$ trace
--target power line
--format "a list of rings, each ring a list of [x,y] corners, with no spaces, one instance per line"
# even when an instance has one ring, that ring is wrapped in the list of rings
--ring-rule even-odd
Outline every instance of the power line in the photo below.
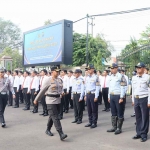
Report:
[[[89,15],[88,17],[92,17],[101,16],[108,16],[117,15],[121,14],[119,15],[126,14],[137,12],[145,11],[150,10],[150,7],[146,7],[148,8],[143,8],[130,10],[117,12],[108,13],[93,15]],[[73,22],[74,23],[75,23],[84,19],[87,18],[87,16],[85,17]]]

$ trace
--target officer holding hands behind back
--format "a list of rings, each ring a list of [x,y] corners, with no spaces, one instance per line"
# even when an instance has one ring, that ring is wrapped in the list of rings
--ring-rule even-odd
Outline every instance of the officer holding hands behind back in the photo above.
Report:
[[[71,93],[72,97],[71,95],[73,101],[74,111],[75,120],[71,123],[75,123],[80,124],[82,123],[83,111],[83,103],[82,103],[84,95],[84,81],[82,77],[80,75],[80,70],[78,69],[76,69],[74,73],[75,73],[75,77],[72,82],[73,83],[72,86],[72,95]]]
[[[87,107],[88,111],[89,123],[84,127],[89,127],[93,128],[97,127],[98,113],[98,98],[100,89],[100,85],[98,76],[94,74],[94,69],[95,69],[93,65],[89,65],[86,69],[88,70],[88,75],[86,79],[85,86],[85,92],[86,94],[85,99],[87,103]]]
[[[150,99],[150,77],[149,75],[144,73],[146,65],[142,62],[139,62],[135,67],[137,71],[137,75],[135,76],[134,77],[132,81],[132,102],[134,106],[135,111],[136,123],[136,132],[137,134],[132,138],[135,139],[140,139],[141,137],[141,142],[145,142],[147,140],[147,136],[149,129],[149,117]]]
[[[115,134],[120,134],[122,131],[122,127],[124,119],[124,106],[123,99],[125,95],[125,91],[126,81],[125,77],[121,75],[118,71],[118,65],[115,63],[111,63],[113,64],[109,67],[111,70],[110,83],[109,87],[108,100],[110,103],[111,113],[112,117],[111,115],[112,128],[106,131],[109,132],[115,132]]]

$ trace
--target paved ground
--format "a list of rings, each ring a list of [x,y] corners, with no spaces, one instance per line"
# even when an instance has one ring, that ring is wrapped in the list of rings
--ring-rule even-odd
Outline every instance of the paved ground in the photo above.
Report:
[[[150,150],[150,138],[146,143],[141,143],[140,140],[132,140],[132,138],[135,134],[135,127],[134,123],[136,119],[129,116],[133,113],[133,107],[132,109],[130,100],[128,100],[126,108],[125,121],[123,127],[123,133],[119,135],[115,135],[112,133],[108,133],[105,131],[111,127],[110,120],[110,112],[102,112],[103,105],[99,106],[99,114],[98,127],[94,129],[86,128],[83,126],[88,123],[87,118],[87,111],[84,112],[83,123],[79,125],[70,123],[74,120],[73,115],[73,109],[67,114],[64,115],[64,119],[62,121],[61,120],[64,132],[68,134],[68,138],[64,141],[60,141],[58,134],[53,126],[52,130],[55,136],[51,137],[48,136],[44,133],[45,131],[48,117],[42,117],[37,114],[33,114],[29,111],[22,111],[23,105],[21,105],[19,109],[16,109],[9,107],[6,108],[5,117],[7,125],[7,129],[0,128],[0,150]],[[38,112],[41,112],[41,106]]]

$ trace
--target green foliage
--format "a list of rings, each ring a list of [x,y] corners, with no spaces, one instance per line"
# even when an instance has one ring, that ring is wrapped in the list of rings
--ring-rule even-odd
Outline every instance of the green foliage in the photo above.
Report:
[[[95,38],[89,35],[88,52],[88,63],[90,64],[94,64],[95,68],[97,69],[101,69],[103,67],[102,63],[102,59],[103,57],[106,61],[106,58],[110,57],[111,53],[108,49],[109,49],[108,43],[98,34]],[[73,42],[73,65],[76,66],[80,66],[86,63],[86,35],[77,33],[74,33]]]
[[[44,24],[44,25],[48,25],[52,23],[52,20],[49,19],[45,21]]]
[[[1,52],[7,47],[9,47],[14,46],[14,45],[19,43],[21,38],[20,37],[21,32],[19,28],[13,23],[10,21],[4,20],[0,18],[0,52]]]
[[[141,46],[145,46],[145,47],[149,45],[150,45],[150,24],[146,29],[146,30],[141,33],[141,38],[138,40],[134,39],[136,38],[131,38],[130,41],[130,43],[126,45],[124,49],[122,51],[121,56],[123,56],[123,57],[130,53],[135,51],[141,47]],[[130,66],[130,69],[133,70],[135,69],[135,65],[139,62],[141,61],[145,63],[147,66],[150,65],[150,49],[145,48],[145,49],[135,53],[129,56],[123,60],[126,65]]]
[[[13,70],[17,68],[22,68],[22,56],[19,52],[19,50],[12,50],[11,48],[8,48],[4,49],[4,51],[0,54],[0,58],[4,56],[5,54],[5,56],[9,56],[13,59],[12,64],[12,68]]]

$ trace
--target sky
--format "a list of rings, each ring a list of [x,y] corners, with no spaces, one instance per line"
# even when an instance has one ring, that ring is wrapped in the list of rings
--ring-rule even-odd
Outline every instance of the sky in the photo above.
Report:
[[[92,15],[108,13],[143,8],[150,7],[150,0],[0,0],[0,17],[6,20],[10,20],[16,24],[21,28],[22,32],[26,32],[35,28],[43,26],[45,21],[49,19],[54,22],[65,19],[75,21],[86,16],[87,14]],[[145,30],[150,22],[149,18],[150,16],[150,10],[146,11],[122,15],[102,17],[95,17],[94,20],[93,33],[95,37],[98,34],[102,34],[107,41],[110,41],[113,46],[114,46],[115,52],[112,53],[112,57],[118,55],[125,46],[125,45],[129,43],[130,37],[134,37],[139,40],[140,36],[140,33]],[[73,31],[80,33],[86,33],[87,30],[86,25],[86,19],[73,24]],[[89,25],[89,32],[91,35],[91,25]],[[92,21],[89,19],[89,23]]]

